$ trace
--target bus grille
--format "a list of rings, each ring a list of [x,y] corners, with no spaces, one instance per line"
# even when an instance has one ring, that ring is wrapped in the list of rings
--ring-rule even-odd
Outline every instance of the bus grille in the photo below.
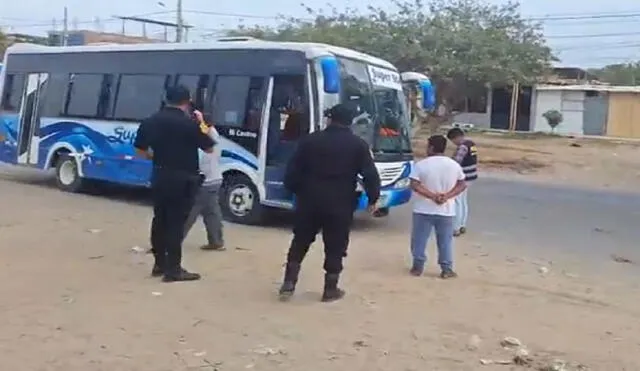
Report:
[[[388,185],[395,181],[399,178],[403,171],[405,166],[404,164],[396,165],[391,166],[379,166],[378,170],[381,180],[382,186]]]

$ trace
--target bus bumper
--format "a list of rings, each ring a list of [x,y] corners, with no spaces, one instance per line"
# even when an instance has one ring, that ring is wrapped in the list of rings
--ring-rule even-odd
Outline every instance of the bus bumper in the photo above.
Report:
[[[389,189],[381,190],[380,197],[378,204],[378,208],[389,208],[402,205],[408,203],[411,197],[412,192],[410,188],[406,188],[394,189]],[[359,199],[358,204],[357,210],[365,210],[368,205],[368,199],[366,193],[362,192]]]

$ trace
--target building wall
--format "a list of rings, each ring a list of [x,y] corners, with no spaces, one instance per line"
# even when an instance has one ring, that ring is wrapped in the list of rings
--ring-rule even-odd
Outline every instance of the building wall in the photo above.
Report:
[[[547,111],[553,109],[561,110],[562,95],[560,91],[536,90],[533,100],[532,125],[532,131],[539,132],[547,132],[551,130],[542,114]]]
[[[465,112],[459,113],[454,116],[453,122],[456,124],[472,124],[475,128],[486,129],[490,129],[491,120],[492,102],[493,96],[491,87],[487,89],[486,109],[484,113],[479,113]]]
[[[86,30],[79,30],[75,31],[69,31],[67,38],[67,45],[71,46],[75,46],[99,43],[130,44],[149,43],[160,42],[159,40],[143,37],[123,35],[119,34],[98,32]],[[62,33],[58,31],[49,32],[49,45],[62,45]]]
[[[490,112],[485,113],[460,113],[454,116],[453,123],[462,125],[467,124],[472,124],[476,128],[483,128],[487,129],[490,128],[490,124],[491,116]]]
[[[611,93],[609,96],[609,110],[607,122],[607,136],[626,138],[640,138],[640,93]]]
[[[546,112],[550,110],[559,110],[563,115],[563,122],[556,128],[555,132],[559,134],[576,134],[581,135],[583,132],[584,101],[585,93],[582,91],[544,90],[536,90],[534,107],[532,131],[543,132],[550,132],[552,131],[543,115]]]

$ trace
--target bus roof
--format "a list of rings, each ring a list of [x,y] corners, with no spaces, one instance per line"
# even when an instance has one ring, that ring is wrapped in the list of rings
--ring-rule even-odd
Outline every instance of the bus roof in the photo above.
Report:
[[[363,61],[363,62],[394,70],[398,70],[392,64],[382,59],[350,49],[331,45],[316,43],[284,42],[273,42],[249,38],[245,40],[221,41],[201,43],[166,43],[132,44],[93,45],[77,46],[45,46],[33,44],[14,44],[7,49],[7,54],[35,54],[78,53],[130,51],[165,51],[213,50],[232,50],[245,49],[268,50],[295,50],[303,52],[309,59],[329,54]]]

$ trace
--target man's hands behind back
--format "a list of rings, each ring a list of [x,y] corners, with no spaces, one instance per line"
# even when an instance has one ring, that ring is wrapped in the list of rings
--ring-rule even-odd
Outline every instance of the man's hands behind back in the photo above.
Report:
[[[439,205],[441,205],[447,202],[450,199],[444,194],[436,194],[432,201],[436,202]]]

